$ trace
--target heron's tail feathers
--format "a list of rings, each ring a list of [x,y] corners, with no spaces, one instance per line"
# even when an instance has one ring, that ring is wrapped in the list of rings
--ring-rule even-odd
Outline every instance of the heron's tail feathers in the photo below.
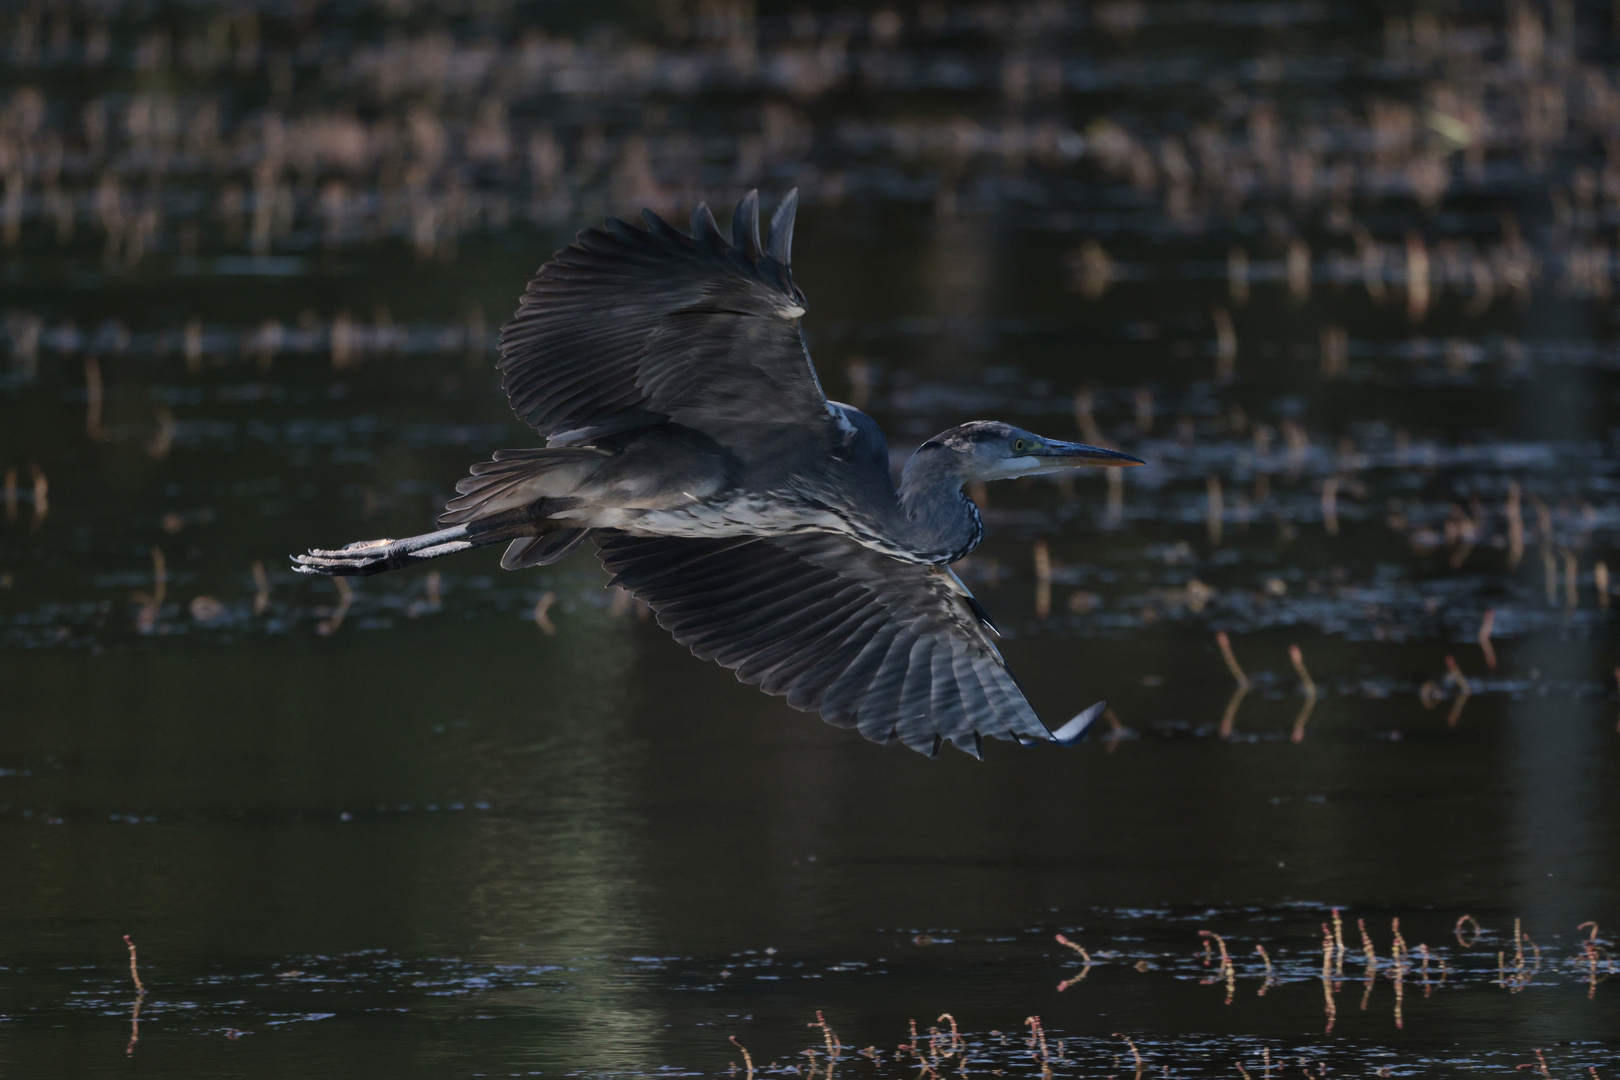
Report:
[[[537,504],[544,500],[567,499],[583,480],[608,456],[606,452],[592,447],[558,447],[554,448],[497,451],[492,461],[473,465],[470,475],[457,483],[458,496],[448,502],[439,519],[441,526],[468,523]]]
[[[540,535],[521,537],[511,542],[501,560],[501,568],[510,570],[554,564],[582,543],[591,530],[583,528],[562,528]]]
[[[492,461],[474,465],[469,476],[457,483],[458,496],[450,501],[438,522],[446,528],[412,537],[358,542],[339,549],[317,549],[294,558],[296,571],[336,577],[369,575],[469,549],[503,542],[510,543],[501,564],[508,569],[551,564],[582,543],[589,531],[546,520],[549,515],[574,503],[574,493],[608,455],[589,446],[539,449],[498,451]]]

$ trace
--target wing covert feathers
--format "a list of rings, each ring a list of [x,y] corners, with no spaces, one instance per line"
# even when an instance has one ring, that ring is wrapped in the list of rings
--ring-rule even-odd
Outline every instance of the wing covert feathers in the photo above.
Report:
[[[540,269],[501,336],[503,384],[514,412],[546,436],[572,441],[673,419],[724,442],[741,425],[797,425],[812,430],[828,424],[828,410],[796,321],[807,305],[790,276],[791,240],[798,197],[791,192],[774,215],[768,247],[760,243],[757,193],[750,192],[737,206],[728,243],[705,205],[692,212],[692,235],[684,234],[650,211],[643,214],[645,229],[616,219],[584,231]]]
[[[899,742],[930,755],[946,740],[977,757],[982,736],[1023,741],[1050,741],[1051,734],[1033,711],[984,630],[964,588],[949,570],[897,562],[833,534],[707,540],[635,536],[611,530],[593,532],[602,562],[619,584],[650,605],[661,624],[697,655],[733,669],[738,678],[838,726],[857,728],[865,737],[881,743]]]

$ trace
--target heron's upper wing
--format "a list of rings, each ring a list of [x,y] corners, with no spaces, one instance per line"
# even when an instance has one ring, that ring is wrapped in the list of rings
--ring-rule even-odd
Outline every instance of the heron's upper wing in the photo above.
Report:
[[[987,634],[975,601],[950,569],[897,562],[838,535],[814,533],[781,537],[699,539],[634,536],[609,529],[592,533],[614,582],[650,604],[660,623],[697,655],[736,670],[737,677],[841,727],[854,727],[874,742],[900,741],[932,756],[945,739],[977,756],[981,737],[1044,741],[1053,737],[1032,709]]]
[[[730,446],[743,429],[786,424],[837,430],[838,424],[819,385],[798,326],[806,301],[790,278],[790,247],[797,192],[789,194],[773,217],[769,247],[760,244],[757,195],[750,191],[733,215],[733,240],[727,243],[705,205],[692,215],[693,236],[682,233],[648,211],[645,230],[615,219],[583,232],[539,270],[501,336],[503,383],[514,411],[544,435],[566,441],[667,420],[693,427]]]

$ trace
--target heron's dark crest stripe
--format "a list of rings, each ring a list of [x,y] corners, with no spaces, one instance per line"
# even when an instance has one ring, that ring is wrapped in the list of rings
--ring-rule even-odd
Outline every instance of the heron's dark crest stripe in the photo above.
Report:
[[[944,570],[891,560],[844,537],[823,533],[779,537],[702,539],[635,536],[614,530],[596,530],[593,535],[613,582],[650,604],[661,625],[697,654],[734,670],[740,680],[787,699],[796,709],[819,710],[830,723],[855,728],[874,742],[898,741],[929,754],[944,740],[976,755],[980,737],[1046,740],[1050,735],[1023,696],[983,628],[976,606]]]

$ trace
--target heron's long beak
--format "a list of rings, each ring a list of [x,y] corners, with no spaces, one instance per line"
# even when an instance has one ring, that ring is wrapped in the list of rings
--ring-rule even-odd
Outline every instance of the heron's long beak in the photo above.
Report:
[[[1133,466],[1147,464],[1144,460],[1122,452],[1084,444],[1055,441],[1046,441],[1033,451],[1032,456],[1042,460],[1044,467],[1113,466]]]

